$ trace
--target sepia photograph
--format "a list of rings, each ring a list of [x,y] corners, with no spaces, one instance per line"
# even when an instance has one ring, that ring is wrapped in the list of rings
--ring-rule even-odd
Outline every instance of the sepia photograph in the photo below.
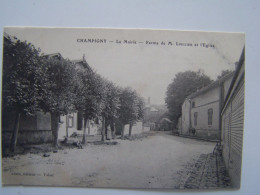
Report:
[[[4,27],[3,32],[2,95],[2,123],[1,130],[2,152],[2,186],[41,186],[128,189],[205,190],[221,190],[240,189],[241,181],[244,124],[245,66],[245,33],[140,29],[82,28],[68,28]]]

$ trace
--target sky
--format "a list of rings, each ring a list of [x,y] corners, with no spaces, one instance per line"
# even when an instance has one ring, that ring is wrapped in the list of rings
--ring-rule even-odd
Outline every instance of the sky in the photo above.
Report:
[[[152,104],[165,104],[164,100],[167,87],[172,81],[176,73],[189,70],[196,71],[201,70],[212,79],[215,80],[222,70],[234,70],[234,64],[238,61],[245,43],[245,35],[242,33],[227,33],[188,31],[161,30],[141,29],[111,29],[81,28],[5,28],[4,31],[10,35],[15,36],[22,41],[26,41],[32,43],[36,48],[40,48],[42,53],[47,54],[55,53],[59,52],[63,57],[71,60],[82,59],[83,55],[90,66],[98,73],[118,85],[123,87],[130,86],[146,99],[150,96]]]

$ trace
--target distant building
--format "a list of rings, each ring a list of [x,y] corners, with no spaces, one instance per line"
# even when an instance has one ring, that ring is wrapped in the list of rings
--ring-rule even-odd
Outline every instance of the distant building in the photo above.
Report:
[[[156,124],[156,130],[163,131],[169,131],[173,130],[174,126],[174,121],[173,123],[170,119],[166,118],[161,118]]]
[[[182,105],[182,115],[178,123],[182,123],[177,125],[180,129],[180,134],[189,135],[194,135],[198,137],[201,137],[209,139],[216,140],[220,139],[220,129],[221,125],[220,113],[222,105],[223,105],[224,99],[227,94],[234,72],[224,76],[218,80],[192,94],[187,97]]]
[[[221,139],[221,144],[223,148],[223,155],[224,161],[230,175],[233,187],[238,188],[240,187],[241,172],[242,158],[243,134],[244,122],[244,98],[245,88],[244,90],[245,82],[245,54],[243,50],[232,81],[223,105],[221,113],[222,128]]]
[[[152,130],[159,130],[158,127],[159,127],[158,124],[165,112],[166,112],[167,108],[164,106],[156,105],[152,105],[150,101],[150,96],[147,101],[145,103],[144,120],[144,125],[145,127],[149,127]]]

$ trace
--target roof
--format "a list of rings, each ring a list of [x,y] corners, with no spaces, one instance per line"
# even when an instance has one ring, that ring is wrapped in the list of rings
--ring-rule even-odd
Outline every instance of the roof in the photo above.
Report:
[[[224,104],[222,110],[223,110],[228,101],[229,97],[231,94],[231,92],[234,87],[236,80],[238,79],[239,73],[241,70],[243,66],[245,59],[245,47],[244,47],[240,56],[240,58],[235,72],[232,80],[228,91],[226,97],[224,101]]]
[[[58,57],[59,58],[63,58],[61,54],[57,52],[58,53],[55,53],[43,55],[43,57],[53,58]]]
[[[226,75],[212,83],[205,87],[204,87],[188,96],[187,97],[188,99],[193,98],[210,90],[221,85],[222,84],[228,79],[232,77],[233,77],[234,73],[234,71]]]
[[[83,66],[83,67],[88,69],[89,70],[93,70],[91,68],[85,59],[85,58],[84,54],[82,59],[81,59],[72,60],[71,62],[75,64],[78,64]]]
[[[167,118],[163,118],[159,121],[161,122],[165,121],[169,123],[174,123],[169,119]]]
[[[78,64],[79,66],[79,64],[85,68],[88,68],[86,69],[91,70],[91,68],[86,61],[84,57],[83,55],[83,59],[73,60],[70,61],[74,64]],[[43,55],[43,57],[52,58],[57,58],[59,59],[64,57],[59,53],[57,53],[59,52],[55,53]]]

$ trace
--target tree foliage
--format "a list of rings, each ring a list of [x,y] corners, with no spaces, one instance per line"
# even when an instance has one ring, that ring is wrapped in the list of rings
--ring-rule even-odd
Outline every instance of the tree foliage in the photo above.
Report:
[[[40,79],[41,74],[40,59],[39,54],[40,50],[36,49],[32,44],[25,42],[18,41],[11,44],[5,44],[4,50],[3,61],[3,110],[13,111],[26,114],[32,115],[35,111],[39,109],[39,102],[41,97],[39,91],[41,90]]]
[[[137,99],[138,97],[138,113],[137,120],[142,120],[144,117],[145,103],[144,99],[142,97],[138,96]]]
[[[61,58],[62,59],[50,58],[42,57],[42,64],[41,69],[42,67],[41,84],[41,108],[43,111],[48,112],[55,113],[59,115],[63,115],[75,110],[74,102],[77,94],[74,93],[76,85],[77,84],[75,79],[76,77],[76,71],[74,66],[69,60]]]
[[[221,74],[218,76],[217,75],[217,80],[220,79],[225,76],[231,73],[233,71],[231,70],[222,70]]]
[[[121,104],[120,105],[119,92],[119,88],[113,83],[109,81],[105,80],[105,92],[104,107],[103,112],[102,112],[104,116],[107,120],[113,120],[118,118],[119,116],[119,111]]]
[[[19,128],[19,122],[21,114],[29,115],[33,115],[36,111],[40,109],[39,105],[41,101],[41,73],[41,59],[39,56],[40,50],[35,48],[34,46],[29,43],[18,41],[12,42],[4,42],[3,67],[3,80],[2,84],[3,88],[2,101],[2,112],[3,126],[5,127],[7,124],[10,116],[13,116],[9,113],[15,113],[15,118],[14,127],[11,139],[10,149],[14,152],[17,140]]]
[[[210,78],[200,71],[196,72],[192,71],[184,71],[186,72],[181,72],[176,74],[175,77],[172,82],[168,86],[166,94],[166,97],[165,101],[169,112],[170,117],[173,121],[177,122],[177,121],[181,114],[181,108],[182,104],[187,96],[196,91],[206,86],[212,82]]]
[[[101,113],[104,106],[104,100],[105,96],[104,85],[103,79],[99,75],[92,71],[86,70],[79,70],[77,73],[76,82],[77,82],[74,94],[76,94],[75,101],[75,105],[77,110],[79,110],[83,111],[83,115],[85,119],[93,119],[99,116],[100,116]]]
[[[135,91],[128,87],[123,89],[122,90],[120,96],[120,103],[119,118],[122,124],[127,124],[131,122],[134,122],[138,117],[138,102],[137,95]]]

